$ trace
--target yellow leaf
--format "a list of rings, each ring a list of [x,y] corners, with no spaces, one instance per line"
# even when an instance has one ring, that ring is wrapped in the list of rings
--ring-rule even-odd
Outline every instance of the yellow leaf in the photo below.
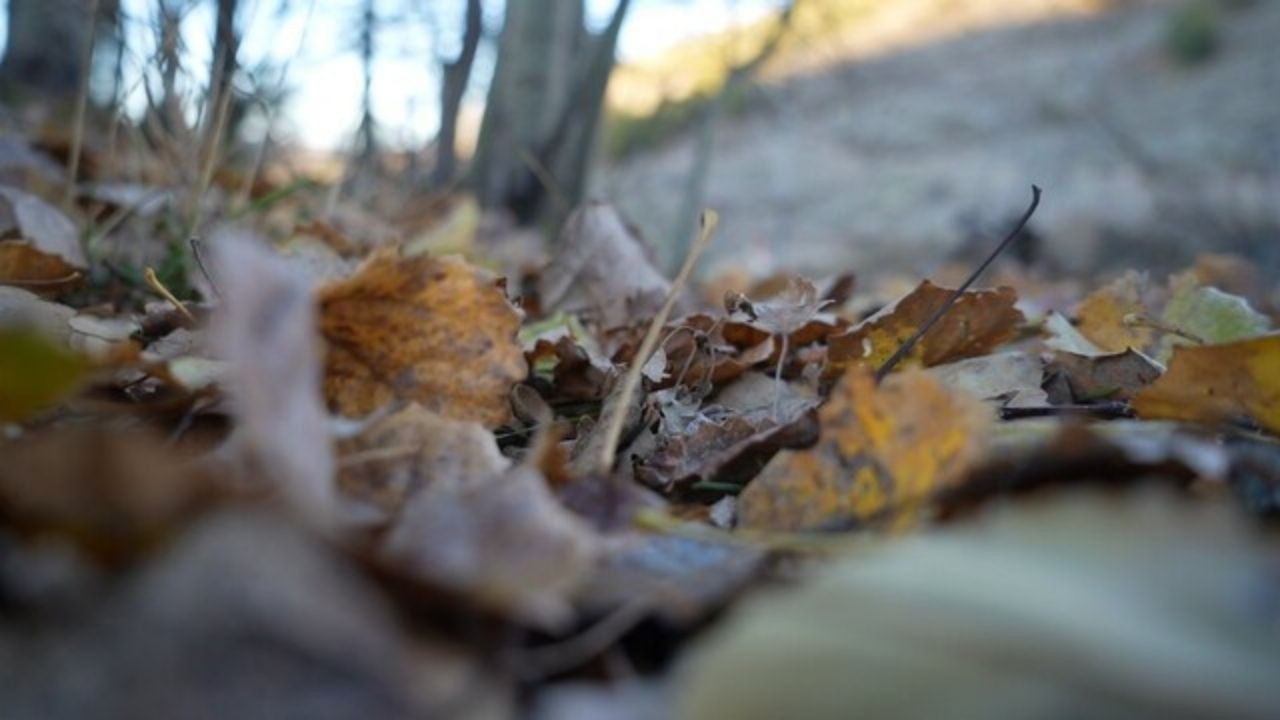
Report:
[[[1122,276],[1086,296],[1077,310],[1078,328],[1085,337],[1104,351],[1115,353],[1132,348],[1145,351],[1153,341],[1155,332],[1150,328],[1125,322],[1126,316],[1148,316],[1152,314],[1143,297],[1147,292],[1145,276],[1133,271],[1128,271]]]
[[[1280,433],[1280,334],[1270,334],[1247,340],[1216,345],[1175,347],[1167,372],[1154,383],[1135,396],[1133,406],[1139,416],[1146,419],[1166,419],[1212,423],[1247,417],[1272,432]]]
[[[877,388],[868,368],[853,365],[833,389],[831,398],[820,411],[821,437],[816,447],[805,451],[780,453],[746,489],[739,499],[739,517],[743,527],[776,530],[803,530],[846,527],[887,517],[910,519],[925,500],[939,489],[957,482],[983,451],[987,430],[993,419],[989,406],[965,394],[949,391],[926,373],[912,369],[890,377]]]
[[[516,336],[521,314],[508,302],[502,289],[489,277],[459,258],[401,257],[392,249],[375,253],[349,278],[326,286],[320,293],[320,327],[329,347],[324,388],[331,407],[347,416],[365,415],[397,398],[418,402],[426,408],[452,419],[477,421],[491,428],[509,419],[508,393],[528,370]]]
[[[28,329],[0,328],[0,421],[18,421],[55,404],[68,395],[79,386],[90,367],[90,363],[80,355],[52,343],[39,333]]]
[[[899,367],[932,366],[970,357],[988,354],[1013,337],[1023,320],[1022,314],[1013,307],[1018,297],[1010,287],[965,292],[950,310],[920,340]],[[832,337],[829,342],[829,359],[834,366],[843,367],[851,363],[863,363],[877,369],[940,308],[953,291],[934,285],[926,280],[906,296],[842,335]]]

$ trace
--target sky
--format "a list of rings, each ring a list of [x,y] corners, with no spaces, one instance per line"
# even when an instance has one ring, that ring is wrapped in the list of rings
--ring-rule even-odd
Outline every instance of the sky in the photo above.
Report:
[[[291,90],[286,105],[272,127],[274,136],[315,148],[338,149],[348,146],[359,119],[362,71],[355,49],[361,0],[241,0],[242,64],[253,67],[265,60],[272,64],[269,83]],[[461,23],[462,0],[375,0],[379,15],[388,18],[379,33],[372,94],[374,114],[384,141],[393,146],[415,147],[431,139],[438,124],[439,58],[454,55]],[[623,61],[646,57],[681,41],[755,19],[777,5],[777,0],[634,0],[620,37],[619,54]],[[136,112],[145,107],[146,95],[137,78],[155,52],[153,26],[158,0],[122,0],[130,49],[126,61],[129,108]],[[186,63],[191,73],[185,84],[193,89],[205,81],[212,53],[213,1],[168,0],[171,4],[191,6],[183,17],[182,30]],[[493,49],[486,46],[477,58],[469,100],[470,110],[476,113],[493,66]],[[617,0],[586,0],[591,24],[596,29],[605,25]],[[501,25],[504,0],[484,0],[486,32],[496,32]]]

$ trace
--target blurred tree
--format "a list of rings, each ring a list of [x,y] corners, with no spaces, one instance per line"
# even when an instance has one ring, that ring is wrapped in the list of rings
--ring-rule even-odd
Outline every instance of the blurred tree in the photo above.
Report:
[[[617,39],[631,0],[618,0],[608,25],[595,35],[586,28],[583,0],[526,0],[507,4],[493,81],[490,87],[470,179],[483,205],[509,208],[520,222],[558,224],[571,206],[582,200],[608,78],[614,64]]]
[[[82,75],[82,51],[89,39],[91,19],[84,0],[8,0],[8,40],[0,66],[0,89],[10,99],[22,99],[37,95],[44,98],[71,98],[79,91]]]
[[[467,0],[464,19],[461,48],[455,59],[444,63],[440,107],[440,125],[436,140],[436,159],[431,178],[431,185],[438,188],[446,186],[452,182],[456,172],[457,159],[455,143],[458,117],[461,105],[483,29],[482,8],[480,0]]]

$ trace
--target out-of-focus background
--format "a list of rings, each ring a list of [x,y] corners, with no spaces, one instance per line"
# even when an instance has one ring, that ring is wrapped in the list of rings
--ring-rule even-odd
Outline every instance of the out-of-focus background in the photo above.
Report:
[[[1051,271],[1068,275],[1127,265],[1160,269],[1182,265],[1206,249],[1241,253],[1268,268],[1280,268],[1280,3],[1257,0],[51,0],[11,0],[4,15],[3,126],[35,146],[8,144],[5,172],[32,173],[34,151],[56,196],[61,163],[79,146],[78,176],[116,201],[125,189],[182,187],[196,205],[210,192],[242,199],[243,215],[303,190],[323,196],[326,217],[344,202],[367,212],[364,230],[412,236],[464,197],[483,227],[554,235],[570,207],[592,196],[616,203],[669,267],[679,263],[701,206],[716,207],[725,221],[708,266],[760,274],[783,268],[807,272],[873,268],[920,272],[973,255],[1019,215],[1033,182],[1047,190],[1025,251]],[[82,103],[87,121],[75,130]]]

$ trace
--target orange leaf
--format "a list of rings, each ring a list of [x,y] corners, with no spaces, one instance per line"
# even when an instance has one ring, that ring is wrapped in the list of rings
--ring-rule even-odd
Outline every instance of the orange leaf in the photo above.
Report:
[[[1272,334],[1237,342],[1203,346],[1180,346],[1175,348],[1167,372],[1154,383],[1136,395],[1133,406],[1139,416],[1146,419],[1166,419],[1213,423],[1247,417],[1274,433],[1280,433],[1280,334]]]
[[[821,437],[815,448],[800,452],[782,452],[748,486],[739,499],[739,519],[744,527],[778,530],[805,530],[854,526],[890,515],[907,520],[932,493],[961,479],[971,464],[981,455],[993,412],[985,404],[965,394],[951,392],[923,372],[912,369],[890,377],[878,388],[869,370],[861,365],[848,368],[820,413]]]
[[[994,290],[966,291],[944,317],[929,330],[899,367],[932,366],[965,358],[988,354],[1000,345],[1012,339],[1023,320],[1022,314],[1013,307],[1018,297],[1011,288],[1002,287]],[[862,362],[878,369],[920,327],[940,308],[953,291],[934,285],[926,280],[910,293],[846,333],[829,339],[829,358],[833,365],[841,367],[853,362]]]
[[[401,257],[392,249],[375,253],[350,278],[326,286],[320,293],[320,327],[329,347],[324,388],[332,409],[351,417],[367,414],[397,398],[415,401],[451,419],[478,421],[491,428],[507,421],[510,411],[507,397],[513,385],[525,377],[527,367],[516,335],[521,317],[494,281],[459,258]]]
[[[1124,322],[1128,315],[1146,316],[1151,315],[1146,296],[1150,294],[1145,276],[1134,271],[1129,271],[1120,277],[1086,296],[1077,309],[1078,328],[1085,337],[1103,350],[1113,353],[1123,352],[1131,348],[1145,351],[1154,341],[1154,332],[1151,328]]]

